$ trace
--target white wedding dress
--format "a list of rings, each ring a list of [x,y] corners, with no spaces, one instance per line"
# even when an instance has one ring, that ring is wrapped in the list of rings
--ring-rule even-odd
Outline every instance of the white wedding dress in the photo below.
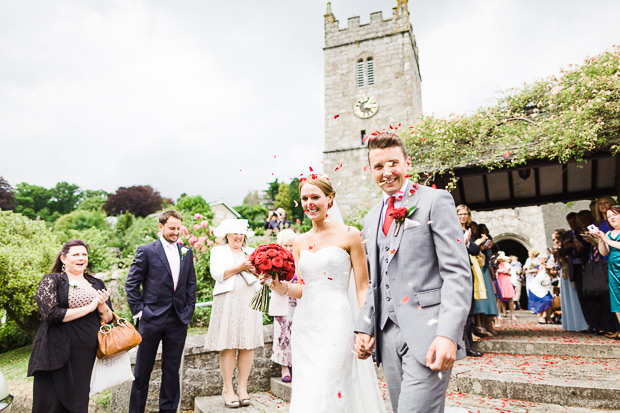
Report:
[[[354,291],[354,282],[351,276],[351,258],[346,251],[336,246],[330,246],[314,252],[306,250],[301,252],[298,265],[299,274],[304,281],[302,298],[298,302],[293,318],[291,339],[293,375],[290,413],[309,412],[313,413],[330,412],[373,413],[386,411],[384,402],[379,389],[374,365],[371,358],[363,361],[356,358],[354,347],[354,318],[360,310],[350,290]]]

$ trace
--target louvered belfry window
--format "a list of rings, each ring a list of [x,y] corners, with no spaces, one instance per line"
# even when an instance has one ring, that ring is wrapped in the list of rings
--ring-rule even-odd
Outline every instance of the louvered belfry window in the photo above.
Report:
[[[367,64],[367,84],[369,85],[373,85],[374,83],[374,76],[373,59],[372,57],[368,57],[366,62]]]
[[[356,68],[357,70],[357,86],[362,87],[366,85],[374,85],[374,61],[372,57],[368,57],[366,60],[362,59],[358,59]]]
[[[363,59],[359,59],[357,63],[357,86],[360,87],[364,86],[364,63]]]

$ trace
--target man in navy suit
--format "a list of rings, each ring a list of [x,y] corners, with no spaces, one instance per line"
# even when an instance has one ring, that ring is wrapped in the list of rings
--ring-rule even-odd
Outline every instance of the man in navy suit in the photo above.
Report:
[[[129,409],[131,413],[144,413],[148,393],[150,378],[159,345],[162,341],[162,376],[159,401],[160,412],[175,412],[180,401],[179,370],[189,323],[194,311],[196,299],[196,280],[192,250],[177,243],[182,223],[182,216],[177,211],[167,210],[159,216],[160,239],[152,243],[138,247],[126,281],[126,290],[128,302],[134,318],[140,318],[139,329],[143,342],[139,345],[134,372],[135,380],[132,386]]]

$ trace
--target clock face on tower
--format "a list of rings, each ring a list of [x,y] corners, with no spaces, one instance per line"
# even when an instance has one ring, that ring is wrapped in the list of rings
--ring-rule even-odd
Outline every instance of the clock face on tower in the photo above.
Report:
[[[378,104],[375,98],[371,97],[363,97],[356,102],[353,107],[354,114],[360,118],[367,119],[373,116],[377,113],[378,109]]]

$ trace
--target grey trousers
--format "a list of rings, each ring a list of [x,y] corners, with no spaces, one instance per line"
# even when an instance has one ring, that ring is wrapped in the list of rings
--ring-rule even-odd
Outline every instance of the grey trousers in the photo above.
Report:
[[[408,347],[403,338],[398,325],[389,320],[381,332],[382,336],[381,345],[381,353],[383,368],[394,413],[433,412],[444,413],[445,394],[449,381],[451,370],[439,373],[431,370],[424,365],[420,364]]]

